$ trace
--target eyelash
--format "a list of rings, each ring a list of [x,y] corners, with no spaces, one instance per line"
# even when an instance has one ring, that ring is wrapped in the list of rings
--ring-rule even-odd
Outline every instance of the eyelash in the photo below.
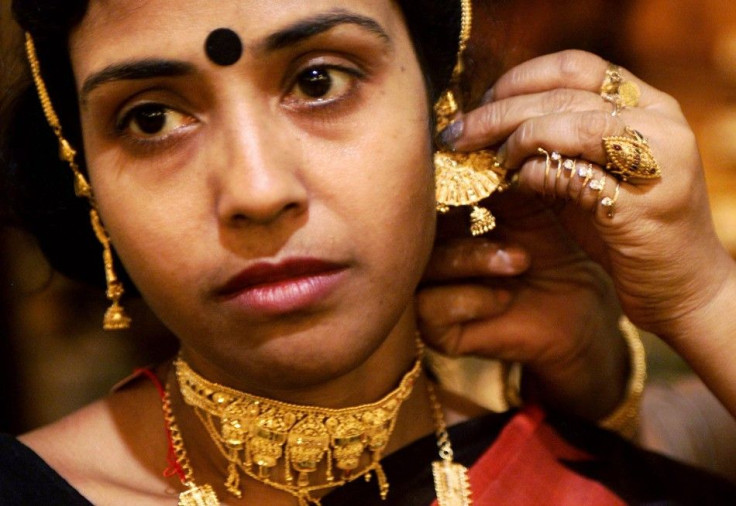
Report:
[[[365,73],[353,67],[331,64],[320,64],[316,65],[312,65],[300,70],[289,84],[284,100],[286,107],[296,110],[303,108],[309,110],[313,110],[334,107],[348,99],[352,96],[360,82],[366,79]],[[347,89],[335,97],[326,99],[323,98],[301,99],[293,97],[299,85],[299,79],[315,72],[322,72],[326,73],[331,81],[327,84],[331,87],[326,93],[330,92],[335,84],[336,79],[346,78],[348,82],[337,83],[337,85],[343,84]]]
[[[289,83],[286,94],[282,100],[286,107],[294,111],[333,111],[353,95],[359,82],[366,79],[365,73],[353,67],[331,64],[317,64],[302,68]],[[170,142],[177,140],[184,133],[180,130],[186,129],[197,122],[196,118],[164,103],[152,101],[137,104],[123,111],[115,123],[115,131],[117,136],[143,149],[163,148]],[[308,78],[310,73],[314,76],[326,76],[329,80],[324,95],[329,94],[336,86],[343,86],[345,90],[330,98],[315,97],[310,99],[305,90],[301,88],[302,98],[296,96],[302,78]],[[147,134],[139,124],[137,133],[131,128],[137,120],[136,116],[146,112],[152,113],[151,118],[155,116],[163,117],[163,125],[155,132]],[[170,132],[163,135],[159,133],[172,121],[178,120],[180,125],[173,127]]]

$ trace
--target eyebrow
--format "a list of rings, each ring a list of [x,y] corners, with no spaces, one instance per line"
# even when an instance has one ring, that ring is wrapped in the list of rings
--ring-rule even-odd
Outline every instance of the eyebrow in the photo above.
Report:
[[[80,102],[84,104],[88,95],[96,88],[105,83],[122,80],[128,80],[147,79],[159,77],[172,77],[192,74],[195,70],[194,65],[184,61],[157,59],[144,59],[131,62],[124,62],[111,65],[91,75],[85,79],[80,92]]]
[[[325,32],[339,25],[346,24],[351,24],[359,26],[378,36],[385,42],[391,45],[391,38],[378,22],[369,17],[351,13],[343,9],[335,9],[326,13],[317,15],[297,22],[266,37],[263,43],[258,45],[256,50],[271,52],[295,45],[317,35]]]
[[[389,45],[393,45],[391,39],[378,22],[369,17],[351,13],[343,9],[337,9],[301,20],[270,35],[253,48],[257,51],[272,52],[292,46],[343,24],[351,24],[359,26],[376,35]],[[195,65],[184,61],[152,58],[113,64],[87,77],[82,85],[80,93],[80,103],[85,104],[88,96],[93,90],[106,83],[122,80],[129,80],[148,79],[160,77],[175,77],[193,74],[195,70]]]

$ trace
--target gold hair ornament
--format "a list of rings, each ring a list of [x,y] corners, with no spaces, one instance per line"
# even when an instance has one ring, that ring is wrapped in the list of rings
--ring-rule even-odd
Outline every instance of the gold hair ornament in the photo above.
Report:
[[[119,330],[129,328],[131,321],[120,304],[124,289],[115,272],[110,239],[101,221],[91,187],[75,161],[76,152],[63,135],[62,128],[58,117],[53,107],[45,84],[41,75],[40,66],[31,33],[25,32],[25,48],[34,83],[47,121],[59,141],[59,158],[70,166],[73,173],[75,194],[79,197],[87,199],[90,205],[90,219],[95,234],[103,249],[103,257],[107,287],[106,294],[108,299],[111,303],[103,318],[103,329],[108,330]]]
[[[451,207],[472,206],[470,232],[475,236],[483,234],[495,228],[496,224],[494,216],[486,209],[477,204],[497,191],[502,191],[507,186],[504,181],[506,172],[497,161],[495,153],[490,150],[483,150],[467,153],[456,152],[440,148],[434,154],[437,212],[446,213]],[[457,59],[448,88],[437,101],[434,107],[437,134],[443,131],[451,122],[454,115],[460,110],[453,89],[457,87],[464,68],[463,57],[471,33],[472,21],[472,6],[470,0],[461,0],[462,8],[462,20]]]

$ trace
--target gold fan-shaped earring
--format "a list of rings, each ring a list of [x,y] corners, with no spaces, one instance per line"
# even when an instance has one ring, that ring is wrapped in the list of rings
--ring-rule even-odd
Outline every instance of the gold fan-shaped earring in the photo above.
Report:
[[[497,191],[503,191],[507,185],[505,181],[506,172],[497,161],[495,152],[491,150],[482,150],[464,153],[440,149],[434,152],[436,203],[437,212],[446,213],[452,207],[471,206],[470,221],[470,231],[473,236],[481,235],[494,229],[496,225],[496,220],[489,210],[478,204]],[[441,133],[451,122],[453,116],[460,110],[452,88],[456,88],[463,71],[463,57],[470,35],[472,23],[472,12],[470,0],[462,0],[463,16],[457,60],[448,89],[442,95],[435,105],[434,110],[437,134]]]

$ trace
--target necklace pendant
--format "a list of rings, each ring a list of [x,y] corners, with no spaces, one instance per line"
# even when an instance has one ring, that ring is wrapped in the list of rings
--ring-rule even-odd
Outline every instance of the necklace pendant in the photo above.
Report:
[[[470,495],[470,490],[469,481],[466,468],[462,465],[448,460],[434,461],[432,465],[437,502],[439,506],[472,506],[472,501]]]
[[[178,506],[220,506],[220,503],[215,492],[212,487],[208,484],[197,486],[192,483],[188,484],[189,489],[179,494]]]

